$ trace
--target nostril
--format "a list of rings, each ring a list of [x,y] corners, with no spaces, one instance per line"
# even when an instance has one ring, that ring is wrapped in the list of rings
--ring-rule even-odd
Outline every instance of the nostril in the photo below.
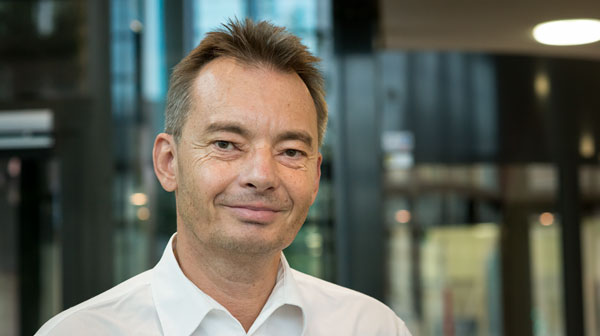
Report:
[[[249,182],[247,182],[246,184],[245,182],[245,187],[249,189],[253,189],[257,192],[266,192],[273,191],[276,189],[275,186],[268,184],[263,185]]]

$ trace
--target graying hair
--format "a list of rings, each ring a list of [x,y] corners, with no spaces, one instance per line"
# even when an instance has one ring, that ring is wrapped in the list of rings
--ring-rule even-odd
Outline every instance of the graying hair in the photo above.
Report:
[[[176,143],[180,139],[183,126],[192,105],[192,87],[199,71],[209,62],[219,57],[230,57],[244,64],[253,65],[267,66],[280,71],[297,73],[309,90],[317,111],[318,145],[322,145],[327,123],[328,116],[327,105],[325,101],[324,81],[321,73],[317,68],[320,59],[311,54],[298,37],[279,27],[265,21],[255,23],[248,18],[243,21],[231,20],[221,28],[208,33],[198,46],[187,55],[174,69],[170,79],[165,116],[165,132],[174,136]]]

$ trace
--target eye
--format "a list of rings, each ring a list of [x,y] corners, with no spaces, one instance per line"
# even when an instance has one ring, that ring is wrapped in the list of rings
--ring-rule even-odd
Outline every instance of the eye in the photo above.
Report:
[[[304,152],[294,149],[286,149],[284,152],[284,153],[286,156],[294,158],[297,157],[304,155]]]
[[[215,145],[220,149],[226,150],[230,150],[234,148],[233,143],[229,142],[230,141],[219,140],[217,141],[215,141]]]

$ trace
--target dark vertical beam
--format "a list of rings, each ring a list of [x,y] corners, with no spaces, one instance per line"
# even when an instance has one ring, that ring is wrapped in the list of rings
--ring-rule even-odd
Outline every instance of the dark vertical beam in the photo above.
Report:
[[[88,0],[88,19],[90,27],[90,35],[88,40],[90,53],[89,66],[90,92],[91,102],[90,115],[83,119],[83,142],[86,146],[82,151],[85,169],[82,182],[86,186],[83,190],[85,199],[85,223],[77,223],[85,228],[83,236],[84,249],[86,258],[83,262],[85,279],[89,285],[85,286],[84,296],[93,296],[113,286],[114,261],[113,246],[114,227],[112,205],[113,183],[113,149],[108,140],[112,138],[111,82],[110,1],[102,1]],[[75,253],[72,249],[66,253]]]
[[[333,0],[332,9],[333,7],[334,33],[334,45],[336,54],[358,53],[369,54],[373,52],[374,48],[374,40],[377,27],[377,1],[351,0]]]
[[[351,283],[350,271],[352,263],[351,255],[352,247],[350,241],[350,232],[348,222],[350,217],[345,209],[349,204],[349,197],[346,182],[349,178],[349,174],[346,161],[348,148],[344,140],[348,137],[346,127],[346,113],[342,112],[346,110],[346,99],[345,80],[346,74],[345,67],[342,63],[343,58],[339,56],[337,65],[338,87],[337,85],[339,99],[338,108],[339,112],[335,117],[335,121],[330,120],[329,125],[330,130],[329,135],[334,135],[335,139],[332,141],[333,151],[333,177],[335,192],[334,204],[335,214],[335,221],[334,225],[335,237],[335,245],[337,261],[336,282],[341,285],[348,287]]]
[[[569,153],[560,153],[559,166],[559,200],[558,204],[562,222],[561,231],[563,280],[563,289],[566,335],[584,335],[583,293],[581,255],[580,197],[578,167],[575,149]]]
[[[134,99],[135,105],[134,109],[135,117],[135,127],[139,127],[146,122],[145,114],[143,113],[142,96],[142,80],[143,76],[142,74],[143,70],[142,57],[143,53],[142,46],[143,46],[142,42],[143,34],[145,34],[144,29],[137,31],[132,31],[133,37],[133,46],[134,68]],[[136,148],[140,148],[139,144],[136,144]]]
[[[253,20],[257,20],[258,13],[257,2],[258,1],[252,0],[246,0],[246,15]]]
[[[41,240],[40,235],[41,227],[40,208],[44,183],[41,176],[40,160],[30,159],[24,159],[21,166],[20,189],[20,197],[18,235],[19,294],[20,306],[20,331],[22,335],[33,335],[40,325],[40,252]]]
[[[581,251],[581,198],[579,186],[579,132],[578,123],[581,116],[581,104],[587,100],[580,96],[584,94],[577,85],[582,78],[586,78],[588,75],[586,65],[565,61],[561,63],[555,62],[550,65],[551,94],[550,101],[550,112],[553,118],[553,131],[554,137],[553,150],[559,174],[558,208],[560,213],[561,227],[564,312],[565,320],[565,335],[584,335],[583,289]]]
[[[89,99],[82,104],[72,103],[57,113],[57,124],[65,131],[57,141],[58,151],[62,166],[61,180],[63,193],[62,205],[63,217],[62,235],[63,285],[63,306],[67,308],[99,293],[113,285],[113,251],[112,180],[111,112],[110,71],[110,18],[109,1],[88,0],[85,4],[85,13],[87,26],[86,51],[86,84],[85,91]]]
[[[526,58],[501,56],[494,58],[497,78],[498,126],[498,140],[499,148],[497,161],[500,169],[500,185],[503,190],[501,235],[500,240],[503,332],[506,335],[533,335],[531,267],[529,229],[528,217],[532,211],[530,206],[518,200],[511,199],[511,193],[507,190],[510,186],[509,168],[501,165],[505,163],[526,162],[534,151],[527,150],[523,151],[519,144],[526,141],[530,145],[529,138],[522,139],[527,136],[532,124],[538,126],[532,118],[531,114],[535,109],[535,98],[531,89],[531,84],[533,80],[531,61]],[[524,123],[528,128],[523,127]]]
[[[184,16],[185,0],[164,0],[165,40],[167,70],[169,75],[176,64],[183,58],[185,49],[184,38],[186,30],[185,31],[184,24],[186,21]]]
[[[511,203],[509,199],[504,208],[500,245],[501,255],[502,292],[503,300],[502,304],[503,312],[503,330],[505,335],[526,336],[533,335],[532,314],[532,290],[531,292],[529,229],[528,216],[530,212],[526,205],[515,203]]]
[[[182,37],[183,39],[183,54],[189,53],[192,49],[196,47],[194,44],[194,30],[195,10],[195,6],[199,6],[199,3],[195,3],[194,0],[183,0],[183,19],[182,17],[183,33]]]
[[[338,260],[338,283],[383,300],[385,279],[383,219],[381,215],[381,177],[380,124],[376,95],[376,63],[373,51],[373,44],[376,21],[376,2],[334,0],[333,5],[335,53],[338,57],[339,110],[331,113],[336,116],[332,123],[332,132],[335,136],[334,178],[336,190],[336,252]]]
[[[382,215],[381,188],[381,173],[380,126],[375,97],[375,61],[373,55],[347,55],[343,63],[345,68],[345,123],[340,127],[344,127],[346,136],[343,140],[345,147],[344,167],[347,171],[347,180],[342,183],[346,186],[347,203],[341,209],[347,213],[346,223],[338,223],[348,227],[349,250],[344,255],[350,259],[350,287],[383,300],[385,278],[384,251],[384,227]]]

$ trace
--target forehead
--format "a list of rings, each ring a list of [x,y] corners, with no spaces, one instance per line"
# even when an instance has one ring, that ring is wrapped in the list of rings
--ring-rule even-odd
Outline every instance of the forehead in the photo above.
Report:
[[[315,106],[307,87],[299,76],[294,72],[284,72],[262,65],[247,65],[230,58],[221,57],[206,64],[198,74],[192,88],[192,106],[189,119],[196,120],[192,126],[201,127],[211,123],[234,118],[241,124],[257,124],[269,122],[271,128],[276,127],[292,126],[305,128],[316,137],[317,127],[317,119]]]

